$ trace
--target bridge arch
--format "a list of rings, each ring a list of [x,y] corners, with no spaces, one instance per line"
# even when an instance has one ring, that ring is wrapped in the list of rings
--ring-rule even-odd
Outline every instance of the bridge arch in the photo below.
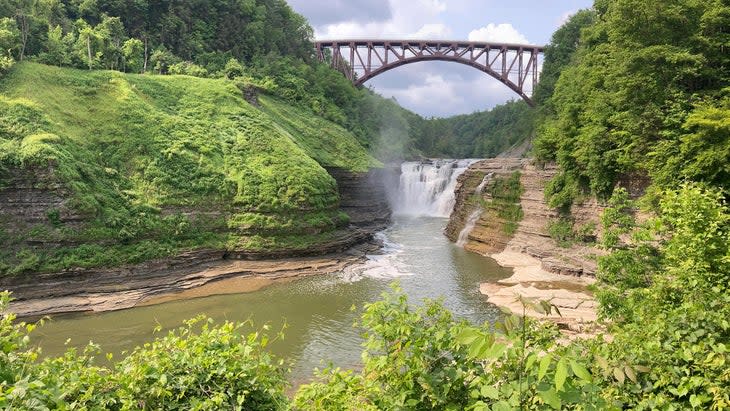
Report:
[[[481,42],[403,40],[330,40],[315,42],[317,54],[320,61],[328,62],[336,69],[342,72],[356,85],[361,85],[375,76],[406,64],[424,61],[449,61],[471,66],[487,74],[501,82],[523,98],[531,106],[535,106],[531,96],[539,78],[539,59],[544,51],[542,46],[511,44],[500,44]]]

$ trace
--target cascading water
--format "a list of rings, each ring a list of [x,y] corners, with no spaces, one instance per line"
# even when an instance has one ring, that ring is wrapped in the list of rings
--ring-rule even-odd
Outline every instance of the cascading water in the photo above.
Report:
[[[456,186],[458,176],[465,171],[468,166],[475,161],[470,159],[460,160],[450,160],[439,159],[426,162],[407,162],[402,164],[398,191],[392,205],[393,214],[414,217],[424,216],[441,217],[448,217],[455,203],[454,190]]]
[[[478,205],[476,210],[473,211],[467,219],[464,228],[460,232],[456,244],[457,246],[464,247],[468,239],[469,234],[475,226],[483,210],[481,206],[482,205]],[[491,179],[494,173],[490,173],[485,175],[482,181],[475,190],[474,195],[480,196],[483,190],[486,185]]]
[[[437,159],[426,162],[406,162],[401,164],[401,172],[397,187],[392,187],[389,197],[391,209],[396,216],[412,218],[423,217],[425,222],[430,217],[448,217],[452,210],[455,202],[455,189],[458,176],[464,172],[468,166],[476,160],[450,160]],[[348,267],[339,278],[349,282],[355,282],[367,278],[392,278],[413,275],[412,270],[401,261],[403,250],[402,244],[388,236],[394,231],[392,227],[374,236],[384,245],[379,253],[367,256],[367,261],[360,265]],[[404,220],[395,219],[394,226],[400,226]]]
[[[481,215],[482,211],[483,211],[481,207],[479,207],[471,213],[466,222],[464,228],[460,232],[456,244],[457,246],[464,247],[468,239],[469,234],[473,229],[476,225],[476,223]]]

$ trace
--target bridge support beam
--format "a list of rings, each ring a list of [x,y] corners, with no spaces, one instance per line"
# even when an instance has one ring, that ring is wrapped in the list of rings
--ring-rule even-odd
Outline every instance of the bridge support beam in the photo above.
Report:
[[[475,42],[399,40],[333,40],[315,42],[317,54],[320,61],[328,62],[334,68],[340,71],[356,85],[361,85],[370,79],[389,70],[407,64],[422,61],[450,61],[471,66],[497,79],[518,94],[530,105],[535,105],[531,97],[537,85],[541,65],[540,60],[545,48],[540,46]]]

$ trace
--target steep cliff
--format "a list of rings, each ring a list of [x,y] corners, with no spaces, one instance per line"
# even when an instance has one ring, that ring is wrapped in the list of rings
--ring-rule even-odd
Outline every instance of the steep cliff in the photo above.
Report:
[[[456,241],[468,218],[479,206],[483,209],[475,225],[466,238],[463,248],[485,255],[491,255],[507,250],[524,254],[539,259],[545,271],[579,276],[584,275],[594,276],[596,268],[595,257],[601,252],[590,243],[599,225],[599,217],[603,209],[595,200],[589,200],[581,204],[575,204],[571,210],[572,221],[562,221],[557,211],[549,208],[544,200],[543,190],[547,182],[556,172],[555,166],[536,167],[529,159],[498,158],[480,161],[472,165],[459,179],[456,191],[457,202],[445,233],[452,241]],[[491,206],[494,202],[487,182],[479,193],[474,192],[485,179],[494,181],[508,178],[519,171],[521,219],[516,223],[500,216],[504,203]],[[570,230],[583,233],[581,241],[564,241],[559,244],[550,235],[551,227],[557,224],[570,224]]]
[[[369,236],[350,223],[346,210],[340,208],[341,194],[350,195],[324,167],[338,167],[351,173],[350,178],[340,177],[341,185],[363,187],[351,181],[369,177],[368,169],[380,166],[347,130],[310,112],[262,94],[260,106],[251,105],[235,82],[222,79],[206,79],[183,76],[132,75],[111,71],[82,71],[23,62],[0,80],[0,276],[23,276],[35,273],[119,267],[201,250],[219,250],[229,257],[248,258],[322,253],[340,250]],[[376,193],[367,194],[371,201],[377,201]]]

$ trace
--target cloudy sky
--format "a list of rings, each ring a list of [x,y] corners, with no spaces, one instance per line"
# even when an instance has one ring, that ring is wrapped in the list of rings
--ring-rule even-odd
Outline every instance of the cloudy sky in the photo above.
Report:
[[[364,38],[387,39],[434,39],[503,42],[542,45],[548,43],[553,32],[574,12],[592,5],[592,0],[288,0],[289,4],[298,12],[308,18],[315,31],[316,39],[359,39]],[[446,62],[421,62],[403,66],[380,75],[367,82],[366,86],[387,97],[395,97],[401,105],[427,117],[433,116],[440,117],[481,111],[519,97],[498,81],[475,69],[464,65]]]

